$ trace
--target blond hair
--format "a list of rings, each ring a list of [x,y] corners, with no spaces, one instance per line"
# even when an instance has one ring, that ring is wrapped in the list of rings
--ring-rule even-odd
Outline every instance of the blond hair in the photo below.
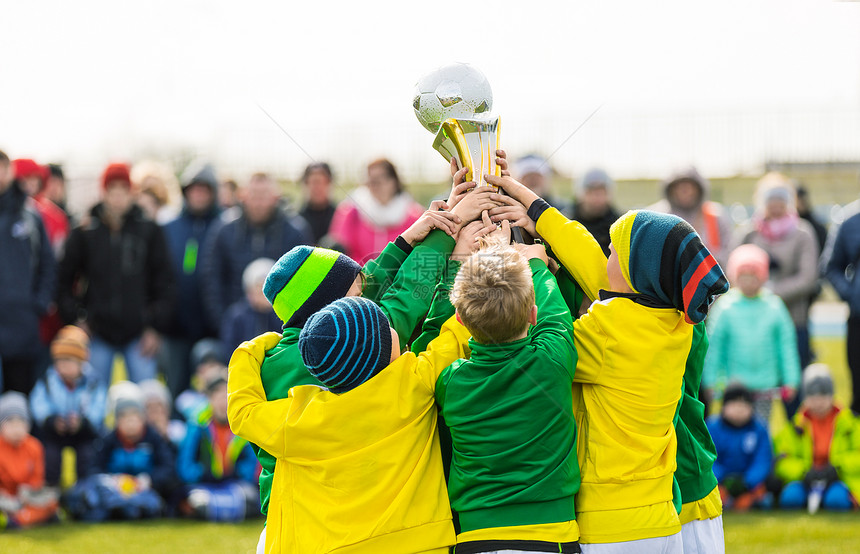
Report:
[[[529,265],[520,253],[508,244],[492,242],[470,256],[462,265],[456,277],[451,294],[451,300],[462,322],[471,333],[474,339],[481,343],[504,343],[516,339],[528,330],[531,311],[535,303],[535,295]]]

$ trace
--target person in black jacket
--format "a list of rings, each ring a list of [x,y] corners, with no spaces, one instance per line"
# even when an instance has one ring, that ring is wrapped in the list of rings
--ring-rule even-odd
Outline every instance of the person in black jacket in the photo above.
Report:
[[[333,175],[329,165],[324,162],[314,162],[307,166],[301,179],[304,188],[305,198],[305,204],[299,213],[307,222],[311,229],[315,245],[319,245],[322,239],[327,235],[335,210],[336,206],[331,197]]]
[[[103,201],[92,208],[88,219],[71,232],[58,273],[58,306],[61,317],[67,325],[77,323],[91,334],[91,363],[98,379],[106,385],[110,384],[114,357],[118,352],[124,356],[129,378],[135,383],[156,377],[156,356],[160,343],[160,335],[169,323],[174,304],[173,277],[163,233],[156,223],[144,217],[140,209],[133,203],[128,165],[110,164],[102,177]]]
[[[576,184],[576,199],[572,213],[573,219],[581,223],[595,238],[608,258],[609,248],[610,239],[609,230],[611,226],[620,216],[612,204],[615,183],[603,169],[595,168],[586,172]]]
[[[12,390],[28,394],[36,383],[37,364],[40,357],[46,354],[47,348],[39,339],[39,317],[46,312],[53,298],[56,274],[55,258],[40,216],[27,206],[27,196],[18,182],[12,180],[10,161],[7,155],[0,150],[0,261],[0,359],[0,391]]]

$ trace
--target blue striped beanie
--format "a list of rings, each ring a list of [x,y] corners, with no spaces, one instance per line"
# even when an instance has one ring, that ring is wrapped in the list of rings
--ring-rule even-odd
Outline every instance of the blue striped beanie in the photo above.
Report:
[[[302,327],[310,316],[330,303],[345,296],[361,271],[361,267],[349,257],[333,250],[303,246],[296,246],[282,256],[275,264],[269,272],[263,287],[263,293],[273,306],[275,312],[287,327]]]
[[[727,278],[692,226],[677,216],[642,210],[629,212],[617,220],[610,229],[611,241],[618,255],[621,268],[626,280],[634,292],[655,298],[683,312],[688,322],[694,324],[704,320],[715,297],[726,292],[729,288]]]
[[[360,385],[389,365],[392,347],[389,322],[386,316],[374,302],[361,297],[345,297],[333,302],[310,317],[299,334],[298,345],[305,368],[333,392],[339,394],[346,392]]]

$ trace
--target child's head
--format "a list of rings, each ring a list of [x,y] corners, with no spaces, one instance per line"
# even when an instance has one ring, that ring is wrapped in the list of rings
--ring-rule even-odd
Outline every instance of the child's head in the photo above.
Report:
[[[833,409],[834,403],[834,385],[829,368],[826,364],[818,363],[809,365],[804,371],[802,382],[803,399],[804,406],[812,415],[821,417],[826,415]]]
[[[342,394],[360,385],[381,371],[400,355],[399,340],[397,333],[389,324],[388,319],[379,307],[371,301],[360,297],[346,297],[333,302],[309,318],[300,333],[298,345],[304,363],[309,372],[333,392]]]
[[[693,324],[703,321],[714,298],[728,290],[728,282],[722,270],[691,225],[677,216],[642,210],[628,212],[617,220],[610,228],[610,237],[615,256],[610,256],[606,270],[618,280],[620,275],[624,283],[617,283],[620,289],[611,286],[615,292],[632,292],[649,297],[660,305],[674,308],[684,313],[688,322]],[[618,267],[609,267],[616,262]]]
[[[206,338],[199,341],[193,346],[190,356],[194,373],[192,380],[195,389],[202,392],[205,384],[212,374],[222,371],[225,367],[222,360],[221,345],[219,341],[215,339]]]
[[[262,289],[268,274],[275,262],[269,258],[258,258],[250,263],[244,270],[242,276],[243,289],[247,300],[253,309],[258,312],[268,312],[270,305]]]
[[[769,270],[770,260],[768,254],[758,246],[751,244],[744,244],[733,250],[729,258],[727,268],[728,276],[733,285],[738,287],[744,295],[751,298],[758,295],[762,287],[769,277]]]
[[[723,397],[723,404],[721,414],[723,419],[733,426],[738,427],[742,427],[749,423],[753,416],[753,396],[750,390],[740,383],[732,383],[725,389]]]
[[[22,393],[14,391],[9,391],[0,396],[0,435],[7,442],[13,445],[18,445],[29,434],[30,426],[29,412],[26,398]]]
[[[121,439],[133,443],[137,442],[143,437],[146,423],[145,416],[145,409],[141,398],[134,396],[128,396],[117,399],[115,411],[116,429],[117,433]]]
[[[523,337],[534,319],[535,311],[535,294],[528,262],[510,245],[493,243],[472,254],[462,265],[456,277],[451,294],[451,300],[463,325],[471,332],[474,340],[485,344],[509,342]]]
[[[227,374],[225,370],[212,375],[205,384],[205,390],[212,412],[213,419],[217,422],[222,424],[227,423]]]
[[[60,329],[50,346],[51,354],[54,361],[54,367],[58,374],[66,383],[73,384],[81,377],[83,365],[89,358],[89,337],[83,329],[72,325],[68,325]]]
[[[161,382],[155,379],[150,379],[141,382],[139,386],[143,396],[146,420],[149,423],[159,428],[165,427],[169,420],[172,408],[172,397],[167,387]]]
[[[284,323],[286,327],[302,327],[311,315],[317,312],[335,300],[349,296],[357,296],[361,293],[362,279],[361,267],[349,257],[333,250],[298,245],[282,256],[271,269],[265,281],[263,292],[278,316]]]

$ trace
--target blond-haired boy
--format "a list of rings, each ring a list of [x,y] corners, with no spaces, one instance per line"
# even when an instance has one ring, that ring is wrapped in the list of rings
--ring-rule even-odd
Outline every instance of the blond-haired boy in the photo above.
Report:
[[[473,553],[501,551],[579,552],[579,530],[575,521],[574,496],[579,487],[579,471],[576,458],[576,432],[572,409],[571,386],[576,361],[570,313],[547,265],[547,254],[542,246],[521,247],[520,252],[505,243],[488,246],[464,262],[456,278],[451,297],[459,319],[472,334],[470,360],[459,360],[444,370],[436,381],[436,399],[451,433],[454,452],[448,485],[451,504],[459,515],[462,532],[457,537],[456,553]]]

